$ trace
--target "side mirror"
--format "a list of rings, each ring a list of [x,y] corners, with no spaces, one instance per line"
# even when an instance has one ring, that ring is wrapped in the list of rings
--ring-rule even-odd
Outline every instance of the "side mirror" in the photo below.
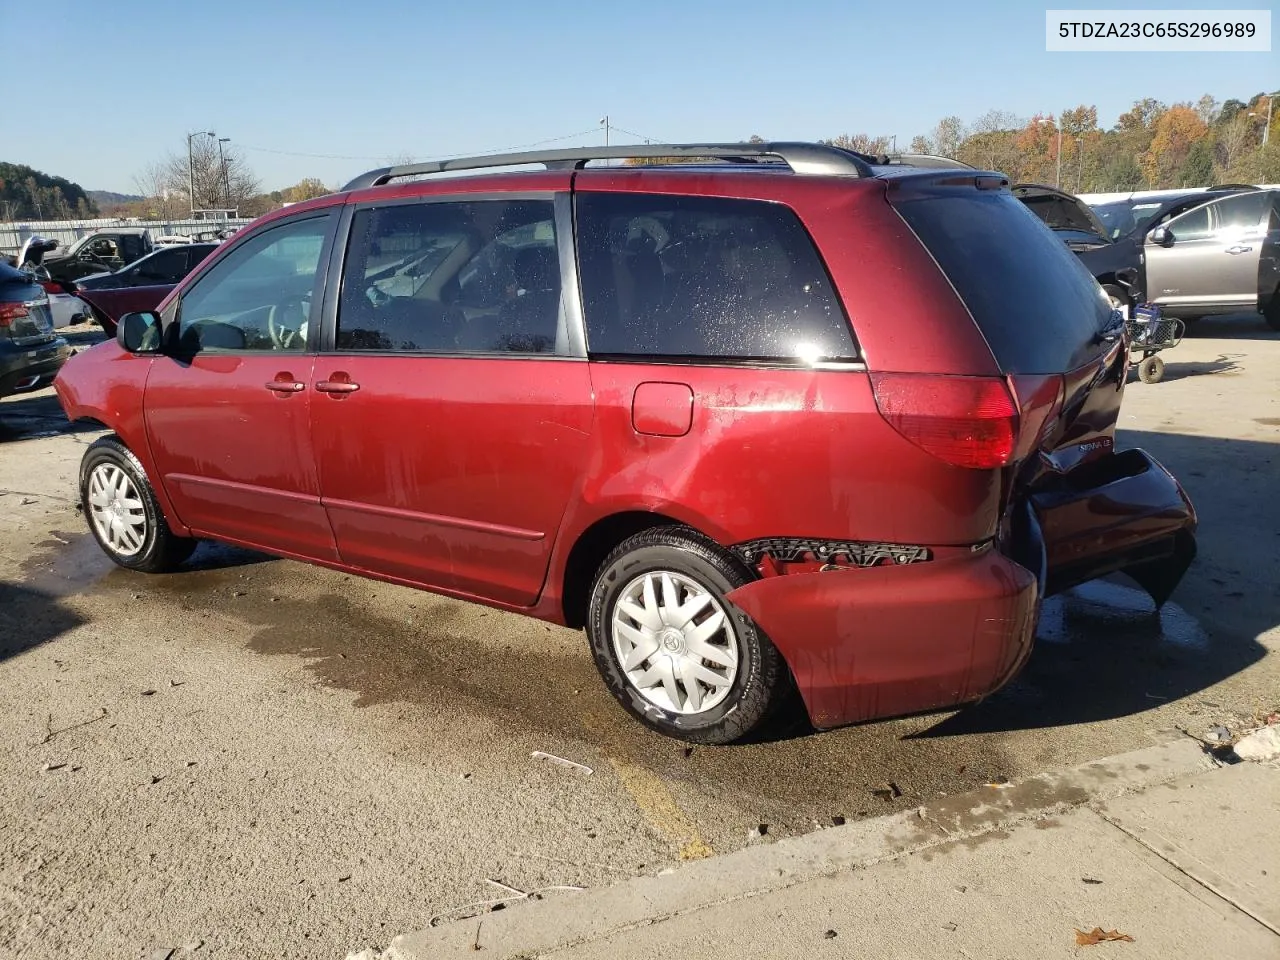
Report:
[[[153,311],[129,313],[123,316],[117,324],[116,337],[118,345],[127,352],[135,354],[158,354],[161,341],[161,324],[159,315]]]
[[[1174,234],[1166,227],[1163,226],[1154,228],[1149,235],[1150,240],[1154,243],[1166,248],[1170,247],[1174,244],[1175,240]]]

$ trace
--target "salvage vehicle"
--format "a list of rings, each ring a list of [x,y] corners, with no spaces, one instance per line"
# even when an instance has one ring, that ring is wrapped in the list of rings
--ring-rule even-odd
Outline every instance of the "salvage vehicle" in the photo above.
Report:
[[[46,257],[44,263],[54,281],[74,281],[91,274],[117,270],[147,254],[153,249],[149,231],[145,228],[114,227],[97,230],[78,239],[66,248]]]
[[[1040,184],[1019,184],[1012,187],[1012,193],[1054,232],[1081,261],[1098,282],[1114,307],[1129,311],[1140,299],[1138,281],[1141,275],[1141,239],[1125,236],[1112,237],[1105,226],[1091,208],[1079,198],[1057,188]]]
[[[193,242],[159,248],[118,271],[94,274],[63,284],[77,295],[92,318],[98,322],[109,336],[114,336],[119,317],[127,313],[155,309],[178,281],[187,275],[219,246],[215,243],[197,243]]]
[[[55,333],[47,292],[33,272],[40,254],[54,246],[53,242],[35,238],[36,244],[28,241],[13,264],[6,258],[0,258],[0,397],[39,389],[48,385],[72,353],[67,341]]]
[[[88,527],[111,560],[128,569],[159,573],[182,563],[205,537],[580,627],[610,693],[639,721],[669,736],[710,744],[765,733],[798,693],[815,728],[953,707],[985,698],[1015,675],[1029,656],[1043,596],[1122,570],[1163,604],[1194,557],[1196,512],[1174,476],[1142,450],[1115,450],[1115,429],[1129,362],[1120,319],[1080,261],[1014,198],[1000,173],[876,161],[864,155],[816,143],[608,146],[460,159],[371,170],[340,191],[263,216],[205,261],[152,312],[123,316],[115,340],[75,356],[55,383],[66,416],[113,430],[85,451],[79,485]]]

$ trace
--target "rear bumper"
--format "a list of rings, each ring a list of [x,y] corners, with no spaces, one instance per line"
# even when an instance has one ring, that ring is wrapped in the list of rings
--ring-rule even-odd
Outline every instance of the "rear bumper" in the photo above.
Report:
[[[813,724],[820,728],[957,706],[989,695],[1013,677],[1030,656],[1042,596],[1121,569],[1132,576],[1162,604],[1194,558],[1195,511],[1175,478],[1142,450],[1107,456],[1055,480],[1056,486],[1016,505],[1005,540],[967,554],[923,563],[780,575],[752,581],[727,596],[758,623],[788,662]]]
[[[968,556],[916,564],[777,576],[748,583],[727,597],[751,616],[771,638],[789,664],[813,724],[820,728],[948,707],[976,700],[998,688],[1016,673],[1030,653],[1041,593],[1036,575],[992,547]]]
[[[1195,556],[1196,512],[1180,483],[1159,463],[1142,450],[1134,449],[1093,461],[1055,479],[1053,486],[1033,493],[1031,503],[1043,534],[1047,565],[1046,593],[1053,594],[1083,582],[1117,571],[1127,572],[1147,590],[1158,605],[1165,603]]]
[[[52,383],[57,373],[71,355],[71,349],[65,340],[60,338],[50,343],[46,343],[30,348],[22,348],[12,352],[8,350],[0,351],[0,396],[39,389]]]

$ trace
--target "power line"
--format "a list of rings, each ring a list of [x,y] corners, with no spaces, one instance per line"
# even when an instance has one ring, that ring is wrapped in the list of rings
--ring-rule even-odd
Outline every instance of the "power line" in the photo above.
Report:
[[[657,138],[653,138],[627,129],[611,123],[611,128],[640,140],[647,142],[657,142],[662,143],[667,141]]]

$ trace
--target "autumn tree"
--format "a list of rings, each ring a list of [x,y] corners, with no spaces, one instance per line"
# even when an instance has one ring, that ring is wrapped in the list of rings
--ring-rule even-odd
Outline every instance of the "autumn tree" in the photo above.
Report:
[[[1142,155],[1139,162],[1148,183],[1154,188],[1161,185],[1181,186],[1175,175],[1183,167],[1194,144],[1206,135],[1207,127],[1188,104],[1177,104],[1164,112],[1154,121],[1150,146]]]
[[[282,191],[282,202],[298,202],[326,195],[333,191],[317,178],[305,178],[298,183]]]

